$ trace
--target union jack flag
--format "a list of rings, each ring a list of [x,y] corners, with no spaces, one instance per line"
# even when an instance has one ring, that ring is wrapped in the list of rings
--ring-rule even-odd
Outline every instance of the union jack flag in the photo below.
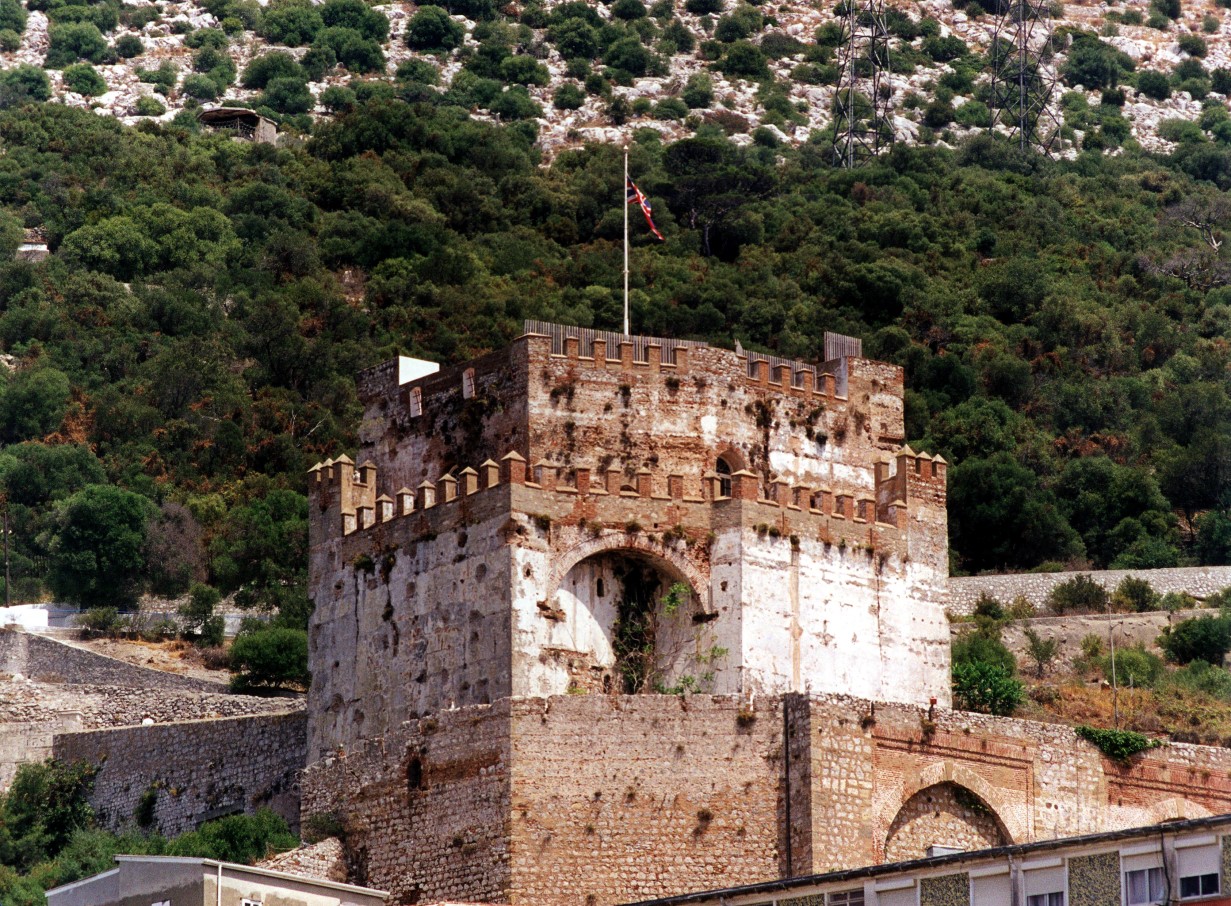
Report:
[[[648,197],[628,178],[626,188],[626,198],[627,204],[639,204],[651,232],[661,241],[665,241],[664,237],[656,227],[652,219],[652,209]]]

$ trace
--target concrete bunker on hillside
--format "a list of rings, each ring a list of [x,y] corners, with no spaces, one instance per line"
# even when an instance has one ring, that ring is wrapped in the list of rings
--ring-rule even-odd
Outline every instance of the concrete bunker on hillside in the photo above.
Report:
[[[198,121],[212,131],[233,133],[236,139],[249,142],[274,144],[277,140],[277,128],[274,122],[250,109],[238,107],[220,107],[201,111],[197,117]]]

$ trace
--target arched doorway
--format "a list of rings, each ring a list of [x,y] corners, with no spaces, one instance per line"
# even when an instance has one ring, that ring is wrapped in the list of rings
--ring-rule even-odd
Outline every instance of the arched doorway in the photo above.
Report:
[[[896,815],[890,827],[885,844],[885,862],[896,862],[925,857],[939,851],[967,851],[1007,845],[1011,840],[998,816],[984,800],[966,787],[950,782],[942,782],[922,789],[909,798]]]
[[[697,610],[696,592],[681,571],[665,559],[641,550],[619,548],[602,550],[580,559],[562,575],[551,602],[554,619],[539,659],[547,673],[543,687],[547,695],[568,692],[611,692],[628,694],[679,691],[681,682],[690,689],[701,684],[697,671],[699,627],[692,619]]]

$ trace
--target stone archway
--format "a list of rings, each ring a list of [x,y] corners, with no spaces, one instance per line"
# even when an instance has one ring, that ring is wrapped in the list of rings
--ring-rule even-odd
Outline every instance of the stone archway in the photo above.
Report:
[[[699,611],[711,614],[709,578],[690,561],[679,553],[675,545],[657,540],[651,541],[640,535],[626,533],[616,534],[609,533],[583,541],[556,554],[548,580],[549,599],[557,593],[567,575],[578,563],[597,554],[605,552],[620,552],[639,553],[661,564],[662,571],[690,585],[694,592],[694,604]]]
[[[926,857],[931,847],[942,847],[952,850],[966,851],[990,848],[1010,844],[1012,840],[999,817],[985,800],[965,786],[948,780],[924,788],[911,795],[901,807],[890,825],[884,848],[884,861],[895,862]]]
[[[628,539],[630,544],[582,545],[583,553],[569,557],[558,567],[562,572],[547,603],[555,617],[539,658],[551,695],[567,691],[632,693],[671,690],[686,677],[694,677],[698,635],[696,587],[692,576],[673,561]]]

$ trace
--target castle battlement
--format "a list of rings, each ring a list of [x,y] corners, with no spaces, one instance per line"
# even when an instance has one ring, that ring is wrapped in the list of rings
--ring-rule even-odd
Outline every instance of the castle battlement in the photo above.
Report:
[[[309,495],[316,506],[343,536],[381,524],[442,510],[451,504],[464,505],[465,499],[508,484],[572,500],[573,508],[601,520],[607,509],[627,518],[633,500],[663,501],[720,506],[733,499],[757,505],[765,518],[773,518],[775,509],[815,516],[820,537],[842,536],[830,523],[874,524],[883,529],[905,529],[910,501],[933,506],[944,503],[947,465],[944,459],[902,447],[893,458],[886,457],[876,466],[874,494],[862,489],[840,489],[775,479],[765,486],[760,477],[744,469],[724,478],[711,470],[698,478],[677,473],[661,475],[643,467],[628,482],[621,469],[600,471],[580,465],[563,474],[553,463],[541,462],[530,467],[515,450],[504,455],[499,462],[488,459],[477,468],[465,467],[455,477],[451,471],[433,481],[425,480],[416,488],[403,487],[378,493],[378,468],[368,460],[358,466],[347,456],[317,464],[309,472]],[[422,521],[419,535],[435,532],[432,522]],[[604,505],[606,496],[621,499],[617,508]]]

